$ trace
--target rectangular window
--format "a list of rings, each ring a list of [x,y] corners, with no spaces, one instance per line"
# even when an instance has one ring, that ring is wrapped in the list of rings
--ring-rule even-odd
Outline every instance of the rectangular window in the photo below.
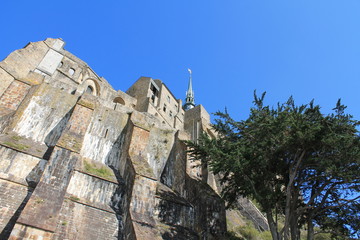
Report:
[[[174,116],[173,115],[172,111],[170,111],[169,114],[170,117]]]
[[[153,94],[153,95],[157,96],[158,92],[158,91],[154,85],[152,84],[150,84],[150,89]]]
[[[170,96],[167,96],[168,102],[169,104],[170,102]]]
[[[164,112],[166,112],[166,104],[164,104],[163,109]]]

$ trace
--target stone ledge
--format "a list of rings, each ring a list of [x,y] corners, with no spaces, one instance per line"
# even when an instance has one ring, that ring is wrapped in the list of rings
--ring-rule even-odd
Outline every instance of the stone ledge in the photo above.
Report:
[[[66,132],[62,134],[56,145],[65,149],[67,149],[77,153],[79,153],[81,149],[82,143],[82,136],[79,136],[79,134],[77,134],[69,132]]]
[[[42,143],[36,142],[28,138],[21,136],[14,132],[6,132],[5,134],[1,134],[0,137],[0,145],[4,146],[5,147],[10,148],[19,152],[25,153],[38,158],[43,159],[45,154],[48,149],[46,145]]]
[[[176,203],[182,205],[190,207],[193,207],[191,203],[186,200],[186,199],[181,197],[171,189],[165,185],[164,184],[158,183],[156,191],[156,195],[155,197],[168,201]]]
[[[17,79],[17,80],[22,82],[26,84],[31,86],[36,85],[37,85],[41,84],[44,80],[45,77],[42,75],[36,72],[30,71],[26,77],[24,78]]]
[[[93,177],[109,182],[116,184],[119,184],[116,179],[115,176],[116,175],[111,175],[112,179],[108,178],[105,178],[97,175],[93,173],[89,173],[91,172],[85,170],[82,168],[77,167],[76,166],[75,171],[79,172],[83,174],[89,175],[89,176]],[[112,171],[110,168],[109,169]]]
[[[96,204],[87,202],[85,199],[81,198],[75,196],[70,194],[66,194],[64,202],[65,201],[70,201],[74,202],[78,204],[85,205],[83,206],[89,207],[102,211],[107,212],[112,214],[116,214],[115,213],[110,207],[101,206],[101,204]]]
[[[35,189],[27,185],[20,182],[14,181],[10,179],[4,178],[0,176],[0,185],[2,181],[3,182],[4,182],[16,185],[21,185],[19,186],[25,187],[29,190],[33,191]]]

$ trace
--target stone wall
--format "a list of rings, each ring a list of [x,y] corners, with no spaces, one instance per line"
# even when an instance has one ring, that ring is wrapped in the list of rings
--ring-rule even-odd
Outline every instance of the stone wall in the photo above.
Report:
[[[155,116],[135,110],[137,99],[111,88],[104,78],[100,78],[81,60],[63,49],[64,43],[61,39],[48,39],[37,43],[31,43],[24,48],[9,55],[0,65],[0,239],[83,239],[222,239],[226,231],[224,203],[209,185],[188,175],[187,171],[188,163],[185,146],[182,141],[191,138],[184,130],[167,127]],[[93,91],[87,93],[86,89],[90,86]]]

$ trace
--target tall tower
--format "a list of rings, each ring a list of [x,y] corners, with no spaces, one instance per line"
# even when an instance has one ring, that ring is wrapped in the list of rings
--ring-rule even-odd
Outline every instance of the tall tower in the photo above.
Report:
[[[191,69],[188,69],[189,73],[189,82],[188,89],[186,93],[186,97],[184,106],[183,107],[185,111],[186,111],[195,107],[194,94],[192,87],[192,73]]]

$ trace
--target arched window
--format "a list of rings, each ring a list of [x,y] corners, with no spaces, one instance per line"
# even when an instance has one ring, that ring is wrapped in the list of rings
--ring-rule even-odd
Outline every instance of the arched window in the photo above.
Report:
[[[88,86],[86,90],[86,93],[92,94],[94,90],[92,86]]]
[[[116,97],[113,101],[115,103],[119,103],[120,104],[125,105],[125,101],[120,97]]]
[[[73,76],[75,72],[75,69],[74,68],[70,68],[68,72],[69,72],[70,76]]]
[[[100,96],[100,87],[96,80],[91,79],[87,79],[77,88],[79,88],[79,92],[84,93],[91,94],[95,96]]]

